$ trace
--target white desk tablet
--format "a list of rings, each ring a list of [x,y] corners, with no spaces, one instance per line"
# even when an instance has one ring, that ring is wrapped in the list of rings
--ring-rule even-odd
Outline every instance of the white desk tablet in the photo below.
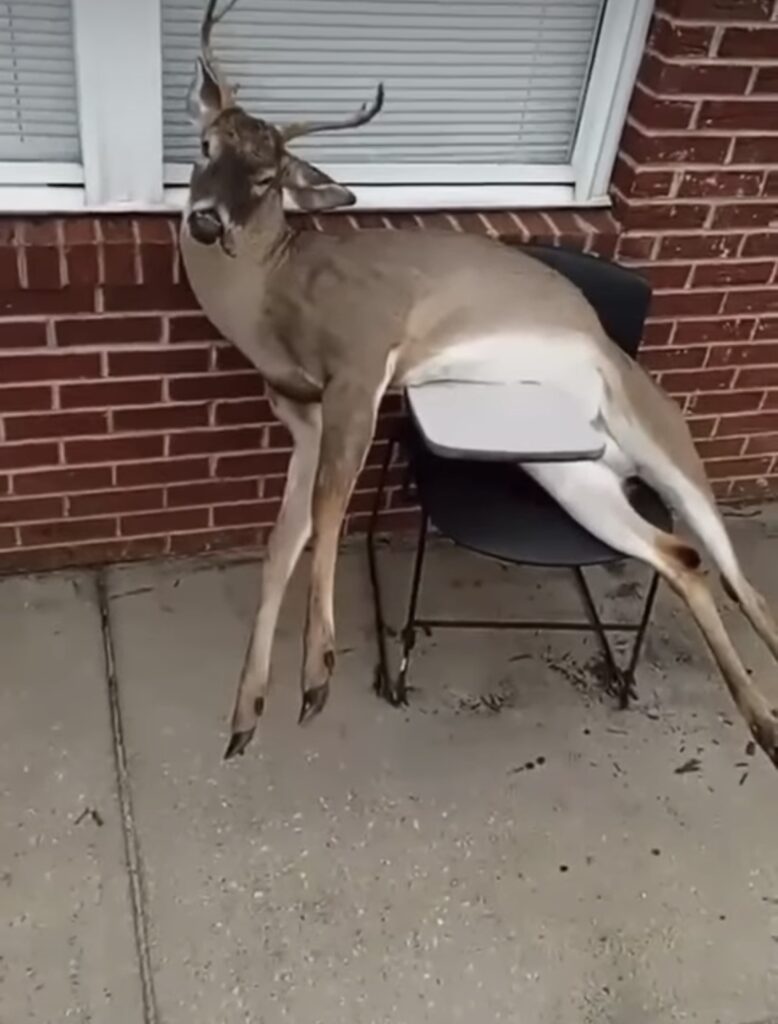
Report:
[[[481,383],[442,381],[409,386],[406,392],[409,405],[416,423],[431,450],[442,457],[499,461],[567,461],[599,458],[604,448],[603,435],[596,431],[588,420],[584,409],[571,394],[544,383],[529,382],[501,383]]]

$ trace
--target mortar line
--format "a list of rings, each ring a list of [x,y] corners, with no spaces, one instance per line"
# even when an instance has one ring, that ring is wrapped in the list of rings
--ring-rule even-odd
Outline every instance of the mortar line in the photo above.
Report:
[[[134,813],[118,687],[113,637],[104,570],[99,568],[94,575],[100,616],[105,672],[109,703],[113,752],[126,864],[129,880],[132,922],[140,976],[143,1011],[143,1024],[160,1024],[151,963],[146,909],[147,905],[140,848]]]

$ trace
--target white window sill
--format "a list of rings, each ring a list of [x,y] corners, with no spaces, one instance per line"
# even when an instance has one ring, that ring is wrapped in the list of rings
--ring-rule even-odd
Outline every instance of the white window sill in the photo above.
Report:
[[[574,186],[566,184],[496,185],[448,184],[442,185],[353,186],[358,203],[347,210],[399,211],[452,210],[587,208],[611,206],[607,195],[592,198],[583,202],[576,198]],[[163,198],[159,203],[135,201],[89,204],[84,188],[76,186],[20,185],[0,185],[0,215],[28,214],[33,215],[78,213],[105,214],[128,213],[178,213],[186,200],[187,188],[178,186],[165,189]]]

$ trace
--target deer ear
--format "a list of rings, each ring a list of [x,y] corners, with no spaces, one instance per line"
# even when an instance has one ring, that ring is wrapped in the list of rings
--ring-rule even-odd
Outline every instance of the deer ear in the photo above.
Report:
[[[281,185],[300,209],[309,212],[333,209],[340,206],[351,205],[357,200],[350,190],[336,182],[327,175],[302,159],[285,153],[281,174]]]
[[[191,121],[202,129],[206,128],[215,118],[222,108],[222,90],[219,83],[203,59],[198,57],[195,63],[195,71],[187,99],[187,107]]]

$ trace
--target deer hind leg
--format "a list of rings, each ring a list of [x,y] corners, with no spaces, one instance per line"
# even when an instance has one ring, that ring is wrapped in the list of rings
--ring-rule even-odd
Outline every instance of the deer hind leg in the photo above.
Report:
[[[658,530],[642,518],[627,501],[623,489],[624,479],[604,461],[596,462],[527,464],[523,467],[585,528],[607,544],[654,567],[686,603],[704,636],[734,701],[745,719],[753,736],[774,764],[778,765],[778,715],[750,679],[726,631],[704,580],[695,572],[701,561],[696,551],[674,535]]]
[[[321,408],[317,405],[301,405],[274,395],[272,402],[275,413],[291,432],[294,444],[279,516],[271,534],[263,567],[260,604],[233,708],[231,723],[231,736],[225,755],[225,759],[243,753],[254,734],[258,720],[263,712],[269,679],[272,647],[281,604],[289,580],[311,531],[311,503],[318,459],[321,433]]]
[[[313,551],[305,633],[300,723],[310,720],[324,708],[329,692],[329,684],[335,665],[334,591],[338,544],[345,513],[357,477],[362,468],[373,438],[378,405],[385,389],[385,382],[380,382],[373,388],[334,380],[327,386],[322,401],[323,426],[320,457],[313,499]]]

